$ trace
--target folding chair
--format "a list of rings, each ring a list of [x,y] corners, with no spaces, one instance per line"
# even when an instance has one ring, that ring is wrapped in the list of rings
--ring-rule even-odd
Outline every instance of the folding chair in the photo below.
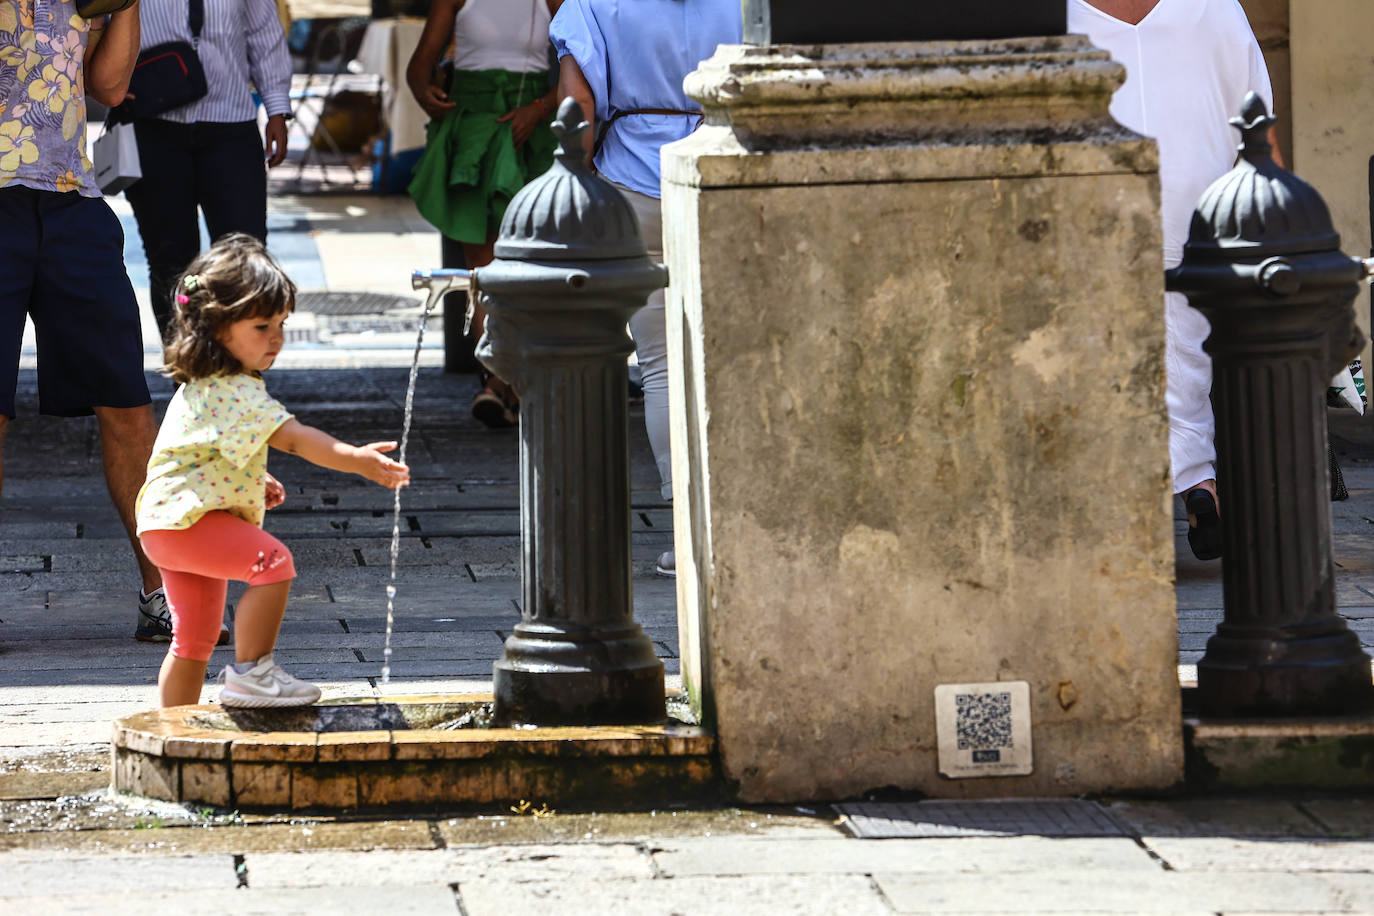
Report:
[[[349,164],[347,154],[342,150],[325,121],[325,115],[331,98],[339,88],[340,77],[347,75],[346,65],[356,43],[351,40],[366,27],[367,18],[344,20],[324,26],[316,36],[302,85],[292,87],[290,94],[293,110],[292,129],[300,132],[306,140],[306,147],[298,165],[296,183],[301,183],[305,169],[313,162],[321,168],[321,184],[330,184],[329,173],[320,145],[324,145],[333,157],[350,169],[354,184],[358,179],[358,170]]]

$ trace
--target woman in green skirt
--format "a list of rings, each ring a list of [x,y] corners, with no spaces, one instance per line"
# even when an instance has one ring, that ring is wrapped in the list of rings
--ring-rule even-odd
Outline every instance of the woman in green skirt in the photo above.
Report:
[[[425,151],[408,189],[421,214],[447,238],[461,243],[469,269],[490,264],[499,225],[510,200],[519,189],[551,166],[556,142],[549,125],[556,103],[556,87],[550,87],[547,26],[564,0],[434,0],[418,45],[407,67],[407,82],[418,103],[431,117]],[[519,402],[504,381],[484,373],[483,387],[472,403],[473,416],[491,428],[514,425]],[[431,81],[439,56],[452,42],[454,73],[448,92]],[[479,310],[473,317],[473,333],[480,335],[486,316]]]

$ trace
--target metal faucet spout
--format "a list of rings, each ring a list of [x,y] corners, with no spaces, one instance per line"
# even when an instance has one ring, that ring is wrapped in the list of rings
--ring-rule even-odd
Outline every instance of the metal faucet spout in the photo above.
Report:
[[[434,293],[442,293],[462,289],[466,289],[470,286],[471,271],[466,269],[431,269],[427,270],[417,270],[412,273],[412,288],[417,290],[422,289],[427,289]]]

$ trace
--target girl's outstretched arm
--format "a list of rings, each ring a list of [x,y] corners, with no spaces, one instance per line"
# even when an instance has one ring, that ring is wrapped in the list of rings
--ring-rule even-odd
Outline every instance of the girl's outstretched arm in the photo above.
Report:
[[[282,425],[268,440],[269,445],[279,450],[299,456],[319,466],[360,475],[385,487],[393,489],[409,483],[410,477],[408,467],[383,455],[397,447],[396,441],[370,443],[363,446],[353,446],[336,439],[323,431],[291,419]]]

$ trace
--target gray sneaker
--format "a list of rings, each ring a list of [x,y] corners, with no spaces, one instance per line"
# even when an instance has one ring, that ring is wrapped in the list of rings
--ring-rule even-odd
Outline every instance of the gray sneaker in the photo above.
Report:
[[[222,687],[219,696],[220,704],[227,707],[291,707],[311,705],[322,696],[319,688],[290,676],[274,662],[273,655],[269,653],[258,660],[255,666],[240,675],[232,665],[224,667],[216,680]]]
[[[172,635],[172,620],[164,589],[160,588],[145,596],[140,592],[137,622],[134,636],[138,641],[163,643],[170,642]]]
[[[134,636],[138,641],[165,643],[172,639],[172,620],[164,589],[160,587],[147,596],[140,593],[138,619]],[[231,636],[229,628],[222,624],[215,646],[223,646],[229,644]]]
[[[661,577],[672,578],[676,578],[675,563],[675,553],[672,551],[661,553],[656,562],[655,574]]]

